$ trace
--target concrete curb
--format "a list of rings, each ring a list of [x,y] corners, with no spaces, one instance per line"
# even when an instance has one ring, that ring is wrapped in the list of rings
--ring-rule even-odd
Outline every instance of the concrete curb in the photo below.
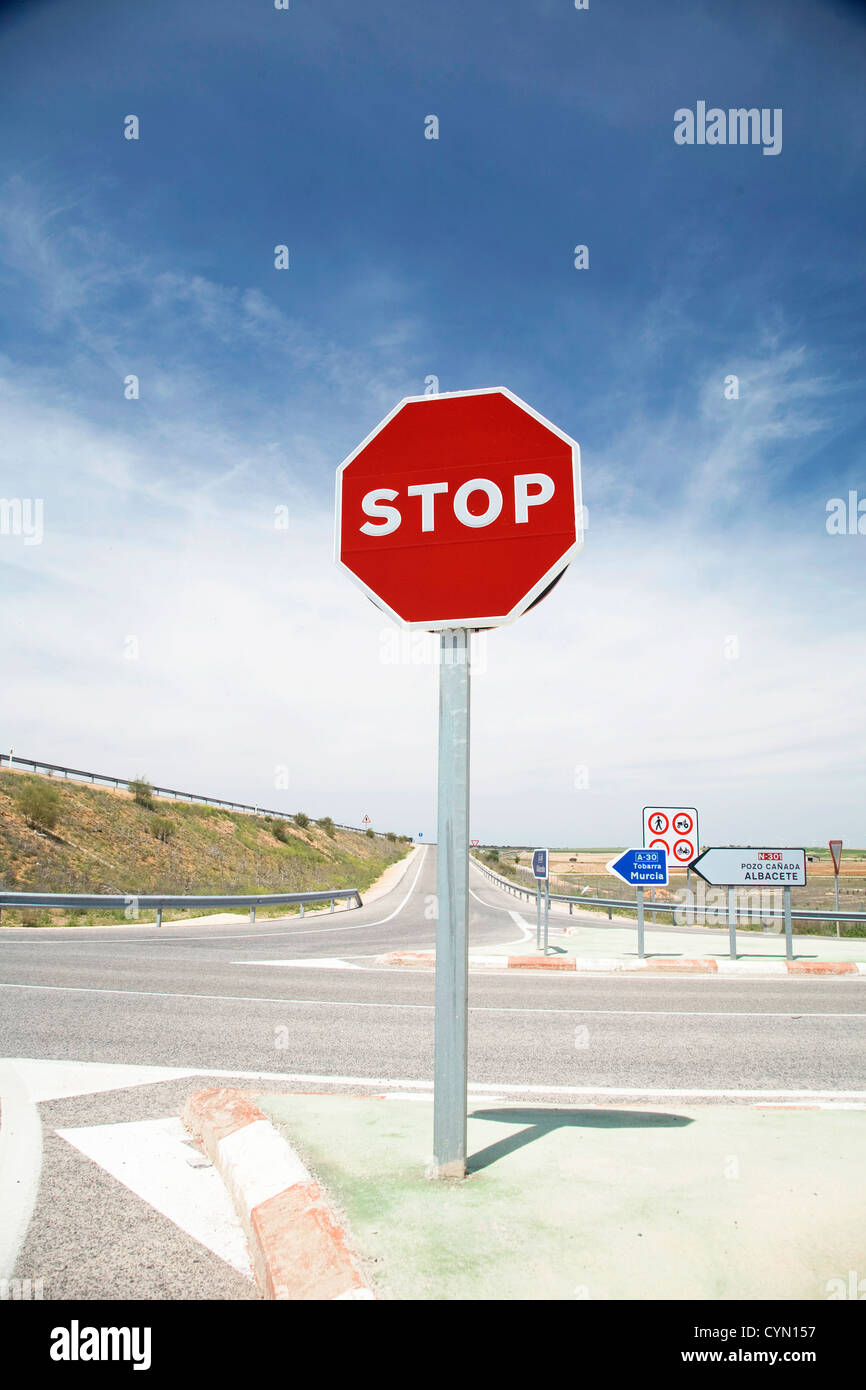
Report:
[[[200,1143],[225,1182],[247,1236],[257,1282],[267,1300],[372,1300],[375,1296],[355,1263],[345,1232],[327,1202],[319,1186],[297,1155],[244,1092],[231,1088],[198,1091],[189,1096],[182,1116],[185,1126]]]
[[[475,968],[567,971],[582,973],[639,972],[670,974],[706,974],[760,976],[795,975],[823,975],[866,974],[866,963],[851,962],[773,961],[697,959],[662,959],[626,960],[615,958],[542,957],[493,955],[469,955],[469,966]],[[376,958],[375,964],[382,966],[431,966],[435,964],[435,952],[390,952]]]

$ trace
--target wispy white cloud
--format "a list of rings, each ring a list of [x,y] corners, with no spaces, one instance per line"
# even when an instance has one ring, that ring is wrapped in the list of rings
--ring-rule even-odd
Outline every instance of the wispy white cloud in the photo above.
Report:
[[[48,246],[53,219],[28,207],[13,216],[13,265],[25,270],[34,304],[76,328],[61,367],[2,365],[4,429],[0,494],[45,498],[45,541],[38,547],[0,536],[5,613],[1,638],[5,670],[0,745],[53,760],[151,776],[156,780],[353,821],[364,810],[399,829],[432,831],[436,668],[419,661],[390,662],[389,623],[333,568],[330,503],[338,440],[356,442],[404,391],[412,343],[424,330],[402,306],[363,357],[292,318],[261,291],[133,264],[115,273],[116,252],[83,239],[55,285]],[[667,411],[635,409],[602,456],[583,451],[591,519],[585,551],[550,597],[517,625],[487,638],[487,668],[474,682],[474,832],[486,839],[612,844],[636,836],[643,802],[682,798],[698,805],[713,839],[819,840],[831,832],[866,844],[861,695],[865,677],[861,538],[830,538],[821,512],[797,518],[781,484],[826,430],[832,384],[801,347],[767,337],[753,353],[709,372]],[[119,288],[139,303],[153,346],[138,366],[123,361]],[[241,344],[254,365],[229,390],[207,355],[212,344]],[[141,371],[142,400],[122,402],[120,369]],[[294,368],[284,406],[274,396],[273,361],[284,375]],[[105,405],[105,377],[92,368],[103,350],[118,407]],[[724,400],[723,377],[740,375],[740,400]],[[829,620],[827,599],[845,592],[845,612]],[[289,767],[289,791],[275,791],[275,768]],[[288,528],[274,525],[277,506],[288,507]],[[576,767],[587,768],[589,787],[576,786]],[[652,501],[664,479],[664,508]]]

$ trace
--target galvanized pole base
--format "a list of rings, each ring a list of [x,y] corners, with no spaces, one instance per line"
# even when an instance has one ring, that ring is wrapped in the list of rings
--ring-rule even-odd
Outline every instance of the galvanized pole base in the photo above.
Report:
[[[434,1064],[434,1177],[463,1178],[466,1172],[467,1096],[468,945],[468,834],[469,822],[470,632],[465,629],[449,629],[441,632],[438,788],[438,847],[437,851],[438,909],[435,979]]]
[[[544,884],[544,951],[545,957],[548,953],[549,917],[549,879],[545,879]]]
[[[786,942],[786,956],[788,960],[793,960],[792,924],[791,921],[791,886],[785,885],[783,890],[784,894],[784,923]]]

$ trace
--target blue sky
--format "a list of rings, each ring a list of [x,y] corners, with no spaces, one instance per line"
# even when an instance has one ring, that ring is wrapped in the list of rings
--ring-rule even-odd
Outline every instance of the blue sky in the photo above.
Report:
[[[43,544],[0,534],[7,672],[0,712],[0,748],[322,814],[433,833],[435,673],[423,644],[395,646],[386,621],[332,569],[329,532],[335,467],[383,416],[434,373],[443,391],[504,384],[580,441],[590,522],[584,551],[553,595],[517,625],[487,638],[475,690],[473,832],[485,840],[614,843],[634,839],[646,801],[697,803],[710,841],[866,842],[863,692],[864,536],[828,536],[826,501],[866,487],[863,455],[865,22],[859,5],[611,3],[369,3],[147,3],[44,3],[7,5],[0,19],[0,251],[2,438],[0,497],[44,498]],[[697,105],[782,109],[783,147],[675,145],[674,111]],[[273,246],[290,246],[290,270],[274,270]],[[123,399],[126,374],[140,376],[140,399]],[[122,138],[127,114],[139,115],[140,140]],[[573,268],[574,245],[589,246],[589,270]],[[274,507],[289,507],[289,530],[274,529]],[[439,117],[439,140],[423,138],[427,115]],[[723,395],[728,375],[739,376],[739,399]],[[289,768],[289,788],[275,787],[275,768]]]

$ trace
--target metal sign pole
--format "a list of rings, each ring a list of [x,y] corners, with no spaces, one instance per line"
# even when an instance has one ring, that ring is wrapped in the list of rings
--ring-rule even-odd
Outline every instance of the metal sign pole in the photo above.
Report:
[[[736,933],[735,896],[735,888],[732,886],[728,886],[728,918],[730,950],[730,959],[737,959]]]
[[[545,897],[544,914],[544,951],[545,957],[548,953],[549,908],[549,878],[544,880]]]
[[[437,885],[438,889],[438,914],[435,976],[434,1067],[434,1171],[436,1177],[464,1177],[466,1169],[467,1097],[469,744],[470,726],[470,630],[453,628],[441,632],[440,665]]]
[[[636,890],[637,905],[638,955],[640,959],[644,959],[644,889],[638,886]]]
[[[784,896],[784,922],[786,942],[786,958],[793,961],[792,925],[791,922],[791,886],[785,885],[783,890]]]
[[[835,901],[835,909],[838,914],[839,909],[839,897],[838,870],[834,875]],[[837,938],[841,939],[840,924],[838,917],[836,922],[837,934]]]
[[[539,951],[541,948],[541,880],[536,878],[537,914],[537,935],[536,946]]]

